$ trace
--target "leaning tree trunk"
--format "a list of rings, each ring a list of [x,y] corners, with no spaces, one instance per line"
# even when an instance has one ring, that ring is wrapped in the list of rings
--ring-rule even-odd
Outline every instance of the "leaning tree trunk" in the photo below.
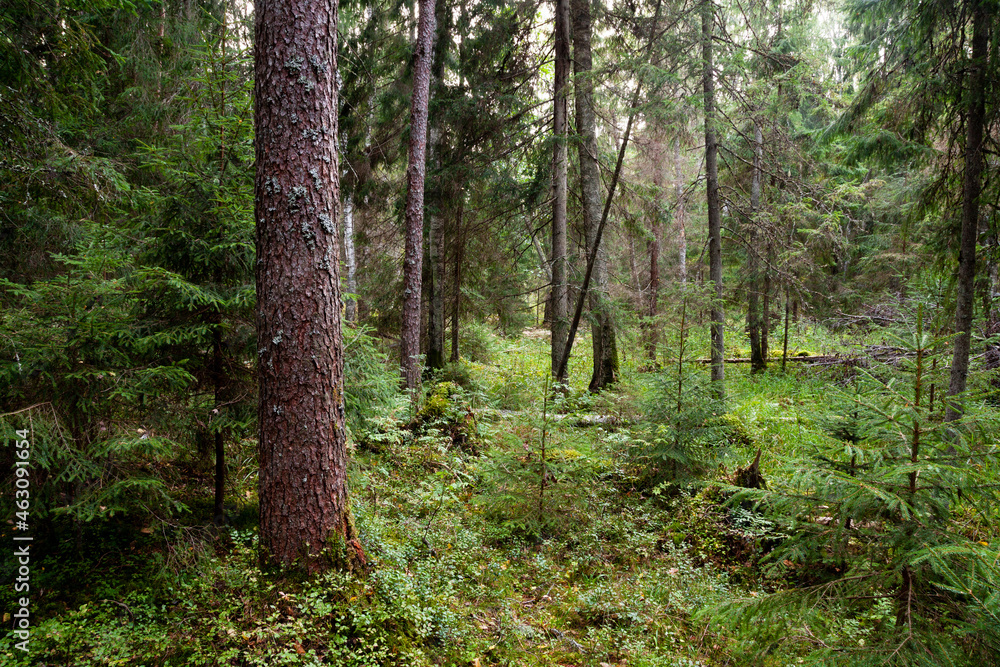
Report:
[[[703,75],[706,152],[706,179],[709,244],[709,277],[714,287],[714,297],[711,307],[711,376],[714,396],[724,398],[724,316],[722,303],[721,217],[718,180],[714,81],[713,48],[714,6],[710,0],[704,0],[702,11],[702,41],[704,66]]]
[[[403,383],[407,390],[414,391],[420,385],[421,367],[419,362],[420,346],[423,253],[424,188],[425,184],[429,94],[433,40],[435,28],[434,0],[420,0],[419,20],[411,106],[409,160],[407,175],[408,190],[405,211],[406,236],[403,275],[403,311],[401,341],[401,363]]]
[[[971,335],[975,295],[976,251],[983,156],[983,142],[985,110],[986,64],[989,36],[989,27],[985,0],[971,0],[974,5],[971,72],[967,92],[967,137],[965,149],[965,167],[963,179],[963,201],[956,306],[956,332],[948,393],[946,421],[954,421],[962,415],[961,396],[966,389],[971,343]]]
[[[569,45],[569,17],[568,0],[555,0],[555,59],[553,133],[554,137],[553,176],[554,183],[552,239],[551,336],[551,365],[555,383],[566,383],[566,373],[559,375],[559,365],[568,340],[568,299],[566,258],[567,250],[567,91],[570,62]]]
[[[760,263],[758,239],[760,235],[758,215],[760,208],[763,140],[759,122],[754,121],[755,131],[751,191],[750,246],[747,250],[749,283],[748,298],[748,308],[749,332],[751,351],[751,373],[760,373],[767,369],[767,361],[764,352],[762,316],[760,310]]]
[[[601,218],[601,183],[597,155],[596,124],[594,108],[594,85],[591,77],[592,63],[591,39],[592,27],[590,0],[572,0],[573,63],[575,78],[575,100],[581,197],[587,252],[588,256],[595,252],[595,242]],[[592,274],[593,285],[589,293],[589,306],[592,313],[593,371],[589,391],[597,391],[617,382],[618,360],[614,323],[607,292],[607,255],[605,243],[596,252]]]
[[[339,181],[337,152],[336,56],[337,0],[257,0],[255,46],[256,151],[255,209],[257,254],[256,270],[259,394],[258,398],[260,531],[264,557],[317,572],[338,559],[347,564],[363,564],[364,557],[350,517],[346,483],[346,452],[337,232]]]

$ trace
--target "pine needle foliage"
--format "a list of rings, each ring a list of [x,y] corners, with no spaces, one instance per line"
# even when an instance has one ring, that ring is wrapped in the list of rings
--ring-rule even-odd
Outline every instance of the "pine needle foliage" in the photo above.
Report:
[[[653,380],[653,388],[644,411],[648,420],[637,430],[633,464],[644,469],[639,476],[640,486],[651,487],[666,484],[676,488],[702,476],[729,443],[733,426],[725,417],[725,401],[715,396],[704,367],[688,357],[692,348],[689,317],[702,302],[710,300],[710,295],[698,293],[696,286],[687,286],[676,315],[679,322],[676,338],[666,351],[670,362]]]
[[[895,370],[866,376],[853,394],[844,394],[845,415],[831,424],[829,441],[785,462],[784,482],[765,490],[738,490],[733,502],[753,499],[787,537],[771,552],[771,575],[791,586],[772,594],[727,602],[712,613],[744,629],[754,626],[754,651],[764,653],[789,640],[811,649],[804,655],[811,664],[902,665],[975,664],[966,657],[989,655],[990,634],[968,632],[995,619],[996,602],[988,593],[992,572],[958,520],[960,511],[989,512],[997,498],[990,469],[997,463],[997,446],[983,438],[971,422],[949,429],[927,407],[928,372],[935,352],[946,341],[925,331],[922,306],[918,308],[914,330],[894,340],[904,354]],[[979,591],[980,598],[971,599],[969,591]]]

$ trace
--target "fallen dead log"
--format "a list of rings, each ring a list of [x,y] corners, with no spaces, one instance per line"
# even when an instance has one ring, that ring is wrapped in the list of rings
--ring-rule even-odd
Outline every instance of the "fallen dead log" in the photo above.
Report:
[[[788,356],[786,361],[793,362],[830,363],[845,363],[854,360],[854,357],[843,357],[836,355],[805,355],[801,356]],[[747,358],[730,358],[723,361],[728,364],[747,364],[751,363],[751,359]],[[711,359],[693,359],[693,363],[710,364]],[[780,361],[780,359],[769,358],[768,362],[775,362]]]

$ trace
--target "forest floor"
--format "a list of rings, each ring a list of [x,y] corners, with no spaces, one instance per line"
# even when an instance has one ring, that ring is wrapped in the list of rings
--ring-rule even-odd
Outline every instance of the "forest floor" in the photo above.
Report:
[[[772,490],[790,488],[803,458],[830,445],[829,418],[843,412],[859,369],[854,365],[798,366],[751,377],[747,365],[728,365],[725,408],[706,398],[703,366],[681,373],[684,420],[668,427],[677,402],[677,369],[653,372],[633,339],[622,340],[621,382],[613,391],[587,394],[589,340],[578,341],[569,391],[555,400],[546,384],[548,347],[543,335],[505,339],[483,333],[468,349],[471,360],[445,374],[419,407],[401,406],[354,435],[350,488],[355,519],[371,565],[371,572],[303,578],[292,572],[262,571],[257,561],[252,441],[237,444],[230,483],[235,505],[230,527],[217,531],[196,518],[210,510],[206,487],[192,491],[192,521],[139,526],[129,517],[71,531],[44,561],[41,597],[46,601],[33,636],[32,661],[24,663],[10,636],[0,640],[0,660],[6,664],[149,665],[559,665],[564,667],[738,665],[798,665],[824,647],[863,646],[896,621],[890,595],[874,596],[864,606],[813,600],[809,623],[787,612],[765,629],[731,623],[725,611],[822,578],[831,572],[829,563],[808,565],[773,556],[772,547],[783,538],[772,521],[747,502],[728,502],[738,476],[759,454],[760,472]],[[793,353],[856,352],[872,340],[843,340],[802,324],[794,333]],[[996,507],[966,517],[963,535],[981,545],[997,544]],[[1000,431],[987,403],[977,407],[995,436]]]

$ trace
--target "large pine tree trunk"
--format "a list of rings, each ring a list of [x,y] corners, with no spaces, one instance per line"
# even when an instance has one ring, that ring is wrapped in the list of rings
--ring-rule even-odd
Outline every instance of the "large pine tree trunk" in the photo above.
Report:
[[[759,232],[757,214],[760,210],[763,139],[759,123],[755,121],[755,131],[751,191],[751,217],[749,234],[750,246],[747,250],[749,287],[748,292],[748,313],[751,354],[751,373],[758,373],[766,370],[767,366],[762,337],[763,319],[760,310],[760,261],[758,245]]]
[[[554,184],[551,263],[552,267],[551,312],[551,366],[555,381],[563,384],[566,380],[565,374],[559,375],[559,365],[568,340],[568,299],[566,258],[567,252],[567,134],[568,91],[570,59],[569,46],[570,35],[569,18],[569,0],[555,0],[555,56],[553,133],[554,137],[553,176]]]
[[[965,149],[965,169],[963,177],[963,200],[956,307],[956,332],[948,393],[949,399],[963,394],[966,389],[971,343],[971,334],[975,294],[976,252],[983,157],[983,140],[985,113],[986,64],[989,36],[988,14],[984,0],[971,0],[974,5],[971,72],[969,78],[969,87],[966,92],[967,108],[967,137]],[[962,412],[959,399],[948,400],[946,421],[958,420]]]
[[[408,190],[405,211],[406,236],[403,274],[404,278],[403,309],[401,340],[401,359],[402,377],[405,388],[412,391],[420,386],[421,368],[419,361],[420,345],[422,286],[424,197],[429,99],[429,94],[435,25],[435,0],[420,0],[418,27],[411,108],[409,158],[407,173]]]
[[[594,254],[596,236],[601,217],[601,183],[597,156],[596,123],[594,107],[594,85],[591,77],[592,63],[591,39],[592,25],[590,0],[572,0],[573,63],[575,78],[575,102],[581,196],[587,254]],[[607,292],[607,255],[605,243],[597,251],[592,274],[592,284],[588,296],[590,309],[592,313],[593,371],[589,391],[597,391],[617,382],[618,361],[614,323]]]
[[[339,260],[337,233],[339,182],[337,151],[336,56],[337,0],[257,0],[255,33],[256,163],[255,208],[258,259],[256,268],[259,394],[259,481],[261,545],[267,556],[287,565],[297,562],[311,572],[330,565],[330,555],[363,564],[363,554],[350,518],[346,484],[346,450],[343,395],[343,354],[340,323]]]
[[[705,105],[706,169],[706,179],[709,243],[709,277],[714,287],[714,297],[711,308],[711,376],[713,383],[713,393],[719,398],[724,398],[724,317],[722,300],[721,216],[718,180],[714,80],[713,51],[714,5],[710,0],[704,0],[702,12],[703,83]]]

